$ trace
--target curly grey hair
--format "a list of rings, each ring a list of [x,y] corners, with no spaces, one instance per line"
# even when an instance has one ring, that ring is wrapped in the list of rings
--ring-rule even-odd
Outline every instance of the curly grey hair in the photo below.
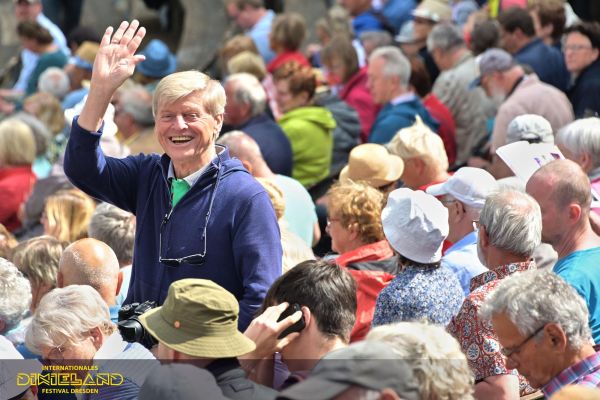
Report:
[[[563,329],[569,344],[575,350],[579,350],[585,343],[592,343],[592,337],[590,328],[588,324],[588,310],[584,300],[573,287],[556,274],[545,270],[533,270],[520,273],[516,273],[502,281],[482,307],[479,313],[481,318],[490,321],[494,315],[505,314],[516,327],[522,336],[532,335],[536,330],[548,323],[556,323]]]
[[[30,283],[17,268],[13,263],[3,258],[0,258],[0,320],[5,323],[4,329],[0,334],[10,330],[17,326],[26,314],[29,309],[32,297]]]
[[[366,339],[382,342],[390,345],[390,350],[404,359],[409,363],[418,382],[421,399],[440,399],[469,400],[473,399],[472,390],[474,378],[459,344],[444,328],[438,326],[415,322],[402,322],[394,324],[378,326],[369,332]]]

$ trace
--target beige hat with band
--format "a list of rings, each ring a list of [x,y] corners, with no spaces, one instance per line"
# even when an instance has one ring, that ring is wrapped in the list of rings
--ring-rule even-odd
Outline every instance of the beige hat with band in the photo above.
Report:
[[[384,146],[372,143],[369,143],[356,146],[350,153],[348,165],[345,166],[340,173],[339,180],[342,182],[353,181],[357,182],[362,181],[376,188],[392,183],[400,179],[404,169],[404,164],[402,159],[395,155],[390,154]]]

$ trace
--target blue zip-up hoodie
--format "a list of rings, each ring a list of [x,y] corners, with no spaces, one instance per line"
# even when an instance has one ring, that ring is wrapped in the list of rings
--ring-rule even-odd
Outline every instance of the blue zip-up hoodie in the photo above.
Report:
[[[230,158],[228,150],[223,148],[192,187],[171,210],[171,194],[167,176],[170,160],[167,155],[140,155],[119,159],[104,156],[99,146],[102,129],[97,133],[91,133],[78,126],[76,117],[73,122],[70,138],[66,150],[64,164],[65,174],[76,186],[93,197],[113,204],[136,215],[137,222],[131,282],[126,303],[153,300],[162,304],[173,281],[185,278],[210,279],[229,291],[238,299],[240,307],[239,328],[244,330],[253,318],[273,281],[281,274],[282,253],[279,228],[270,199],[260,184],[249,175],[239,160]],[[159,257],[172,259],[202,253],[204,249],[203,231],[213,191],[214,200],[208,221],[206,239],[206,254],[202,265],[181,264],[173,268],[159,262]],[[158,249],[162,236],[162,254]],[[219,184],[215,185],[220,170]]]
[[[419,115],[423,122],[430,127],[433,132],[438,132],[439,124],[436,120],[432,118],[429,112],[423,105],[421,101],[416,96],[411,100],[405,101],[395,105],[389,102],[385,106],[378,114],[375,121],[372,126],[371,132],[368,139],[369,143],[388,144],[399,130],[411,126],[415,123],[416,116]]]

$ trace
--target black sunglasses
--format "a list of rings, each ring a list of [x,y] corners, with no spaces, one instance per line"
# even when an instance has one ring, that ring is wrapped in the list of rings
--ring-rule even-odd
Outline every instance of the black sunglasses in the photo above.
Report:
[[[202,253],[189,255],[179,258],[162,258],[162,231],[169,219],[172,211],[172,209],[166,214],[162,221],[159,233],[159,262],[169,267],[177,267],[183,264],[188,264],[198,266],[204,265],[204,263],[207,251],[207,229],[209,220],[212,210],[215,197],[221,177],[221,161],[219,156],[217,156],[218,160],[218,169],[215,186],[212,192],[209,204],[209,208],[206,214],[202,237],[204,244]]]

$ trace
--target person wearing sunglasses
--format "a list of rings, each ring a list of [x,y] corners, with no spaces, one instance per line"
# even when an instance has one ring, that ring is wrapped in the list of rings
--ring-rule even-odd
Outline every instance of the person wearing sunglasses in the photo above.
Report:
[[[152,301],[162,304],[173,281],[188,278],[210,279],[232,293],[240,303],[239,328],[245,328],[260,305],[270,285],[281,273],[282,252],[277,221],[268,195],[243,167],[240,161],[231,158],[226,147],[214,144],[224,122],[225,92],[219,82],[198,71],[178,72],[163,78],[157,86],[153,99],[155,134],[165,154],[137,155],[118,160],[105,156],[99,146],[103,116],[116,89],[134,73],[136,65],[145,59],[143,55],[134,55],[147,31],[135,20],[130,23],[124,21],[115,32],[110,26],[104,34],[95,60],[88,98],[79,116],[74,118],[70,139],[66,149],[64,169],[71,181],[87,193],[136,215],[137,221],[134,254],[130,286],[125,303]]]
[[[532,270],[513,275],[503,280],[481,309],[480,314],[483,319],[491,322],[498,339],[498,344],[505,359],[507,368],[516,369],[528,380],[532,387],[541,389],[546,399],[551,397],[563,387],[569,385],[578,385],[592,387],[600,387],[600,354],[595,347],[588,321],[588,311],[584,300],[573,287],[559,276],[547,270]]]

